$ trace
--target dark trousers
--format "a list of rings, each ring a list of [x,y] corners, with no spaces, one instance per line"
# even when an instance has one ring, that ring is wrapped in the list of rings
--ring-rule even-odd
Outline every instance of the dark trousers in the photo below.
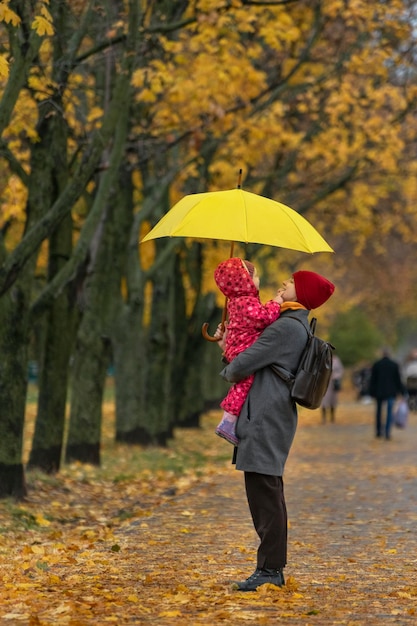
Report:
[[[395,401],[395,397],[385,399],[376,399],[376,436],[380,438],[383,434],[387,438],[389,438],[392,426],[393,418],[393,409]],[[386,405],[386,417],[385,426],[383,423],[382,415],[384,408],[385,403]]]
[[[250,472],[244,472],[247,498],[254,526],[260,540],[257,556],[257,568],[263,568],[280,569],[286,566],[287,558],[287,516],[282,477],[261,474]]]

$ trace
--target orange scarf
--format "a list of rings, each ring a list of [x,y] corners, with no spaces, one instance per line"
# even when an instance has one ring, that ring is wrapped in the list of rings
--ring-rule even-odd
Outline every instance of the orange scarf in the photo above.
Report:
[[[284,302],[281,306],[280,312],[282,313],[283,311],[288,310],[295,310],[302,309],[307,310],[305,306],[304,306],[298,302]]]

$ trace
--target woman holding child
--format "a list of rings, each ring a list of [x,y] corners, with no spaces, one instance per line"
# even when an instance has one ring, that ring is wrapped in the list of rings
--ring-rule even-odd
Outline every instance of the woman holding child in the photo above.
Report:
[[[257,556],[257,566],[255,571],[247,580],[236,583],[237,589],[244,591],[254,591],[262,584],[271,583],[281,587],[284,583],[283,570],[287,561],[287,516],[283,485],[283,474],[286,461],[294,438],[297,425],[297,408],[291,397],[288,385],[268,366],[273,365],[295,373],[301,355],[306,344],[309,327],[308,315],[310,310],[315,309],[325,303],[334,291],[334,285],[324,277],[313,272],[303,270],[294,273],[292,277],[284,282],[279,292],[282,302],[278,319],[267,327],[253,345],[242,352],[225,367],[221,374],[228,381],[234,383],[254,374],[253,382],[239,416],[236,431],[239,443],[235,450],[236,469],[243,471],[247,498],[254,526],[260,540]],[[225,339],[219,327],[216,334],[220,339],[219,345],[223,348]]]

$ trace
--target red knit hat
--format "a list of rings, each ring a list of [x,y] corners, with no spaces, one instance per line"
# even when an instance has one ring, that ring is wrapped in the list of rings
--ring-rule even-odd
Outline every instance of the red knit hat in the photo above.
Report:
[[[302,270],[294,273],[293,276],[298,302],[304,306],[309,310],[317,308],[326,302],[333,293],[335,288],[334,284],[319,274],[309,271]]]
[[[244,260],[243,263],[246,267],[251,278],[253,278],[254,274],[254,266],[250,261]]]

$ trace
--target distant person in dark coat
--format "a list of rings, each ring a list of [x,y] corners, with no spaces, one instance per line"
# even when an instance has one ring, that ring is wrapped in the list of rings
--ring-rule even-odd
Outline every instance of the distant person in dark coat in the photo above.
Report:
[[[370,383],[370,394],[376,401],[376,437],[381,437],[384,435],[388,441],[391,436],[391,429],[393,418],[393,407],[397,396],[405,394],[405,388],[401,379],[400,369],[398,363],[391,358],[388,350],[384,349],[382,358],[378,360],[372,365]],[[386,403],[386,420],[384,425],[382,417],[383,408]]]

